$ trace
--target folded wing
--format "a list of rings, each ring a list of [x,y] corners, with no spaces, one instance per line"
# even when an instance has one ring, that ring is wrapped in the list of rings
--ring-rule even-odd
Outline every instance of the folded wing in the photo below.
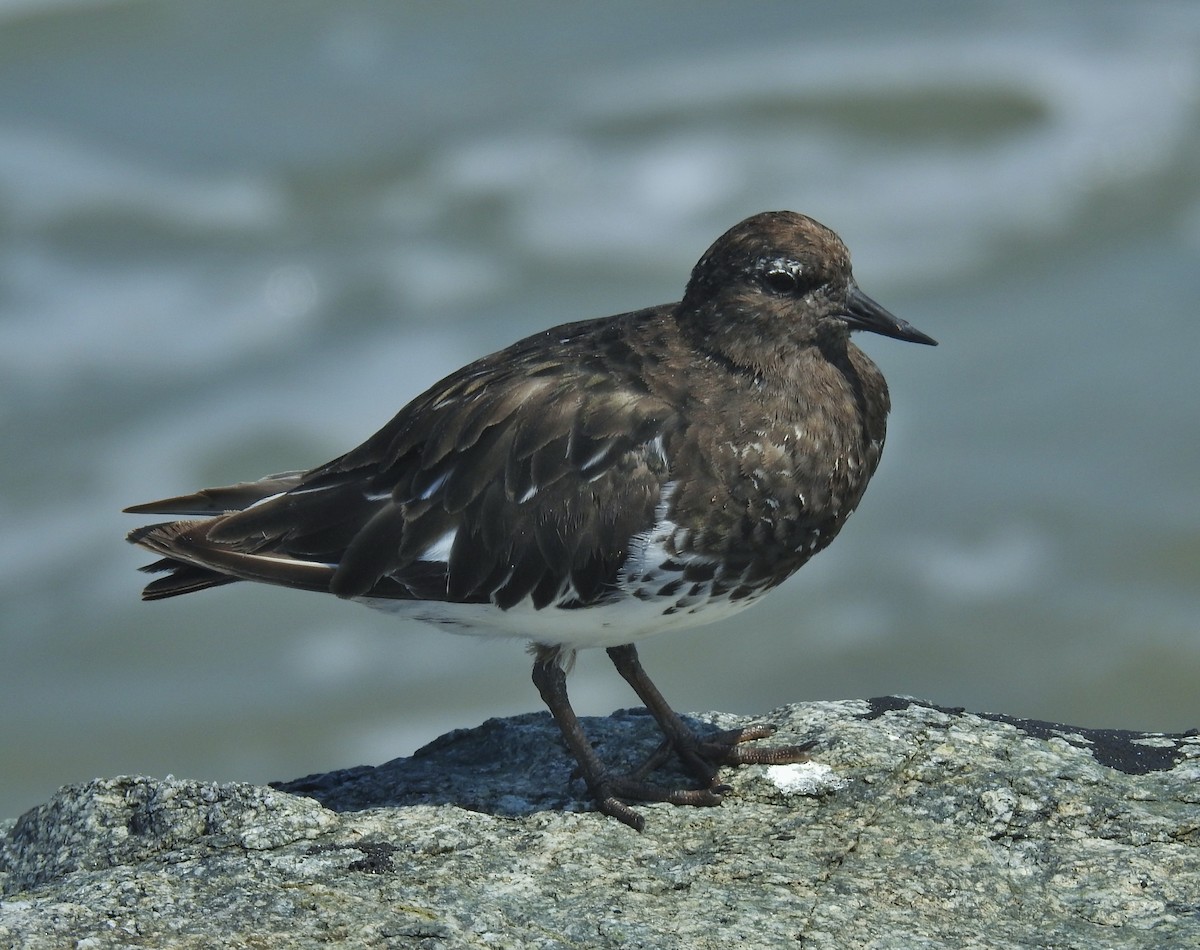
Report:
[[[159,599],[244,579],[356,597],[492,603],[506,609],[529,598],[533,606],[581,606],[600,601],[613,590],[633,538],[651,529],[669,476],[669,446],[680,425],[672,406],[649,396],[636,382],[576,358],[547,359],[542,349],[536,359],[514,360],[511,351],[473,363],[423,394],[362,446],[322,467],[142,505],[129,511],[209,517],[148,526],[132,532],[129,539],[162,556],[144,570],[165,574],[145,587],[145,599]]]

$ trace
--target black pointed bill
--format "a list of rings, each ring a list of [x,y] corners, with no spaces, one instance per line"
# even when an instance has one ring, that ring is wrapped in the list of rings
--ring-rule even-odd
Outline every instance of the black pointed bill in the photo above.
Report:
[[[853,330],[863,330],[909,342],[931,345],[937,345],[937,341],[918,330],[905,321],[895,316],[864,293],[852,282],[847,297],[846,310],[838,316]]]

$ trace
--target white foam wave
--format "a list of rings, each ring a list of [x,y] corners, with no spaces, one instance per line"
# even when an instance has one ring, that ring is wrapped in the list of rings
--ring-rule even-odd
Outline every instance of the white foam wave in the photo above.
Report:
[[[985,36],[829,41],[692,59],[593,73],[564,91],[565,107],[575,119],[553,133],[517,129],[459,144],[438,164],[446,193],[471,193],[512,202],[522,238],[538,254],[565,258],[639,260],[648,249],[676,246],[682,263],[712,236],[712,222],[762,207],[795,207],[810,211],[850,235],[860,261],[869,258],[876,278],[943,276],[975,264],[1008,235],[1061,228],[1099,190],[1158,173],[1178,159],[1186,143],[1200,79],[1200,68],[1186,31],[1173,31],[1165,18],[1142,23],[1131,9],[1128,28],[1080,36],[1033,26]],[[696,234],[695,242],[680,242],[680,231]]]
[[[267,180],[242,173],[203,175],[165,169],[148,161],[126,157],[61,131],[37,131],[12,125],[0,126],[0,190],[4,192],[6,213],[13,216],[12,225],[33,229],[53,224],[66,216],[118,210],[192,231],[215,229],[239,231],[264,229],[282,222],[285,201],[277,188]]]

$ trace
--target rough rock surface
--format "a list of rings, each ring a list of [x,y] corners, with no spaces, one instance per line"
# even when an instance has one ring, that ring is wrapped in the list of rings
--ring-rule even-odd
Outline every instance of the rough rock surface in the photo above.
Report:
[[[772,714],[780,743],[820,738],[813,765],[728,770],[733,791],[719,809],[640,806],[648,823],[643,835],[588,810],[548,715],[527,715],[448,734],[406,760],[301,779],[272,788],[126,776],[70,786],[6,827],[0,859],[0,946],[31,948],[188,947],[372,947],[705,948],[802,946],[824,948],[1179,948],[1200,946],[1200,737],[1097,731],[976,714],[894,698],[790,706]],[[605,757],[635,762],[658,744],[652,721],[639,710],[584,722]],[[696,717],[728,728],[743,721],[721,714]]]

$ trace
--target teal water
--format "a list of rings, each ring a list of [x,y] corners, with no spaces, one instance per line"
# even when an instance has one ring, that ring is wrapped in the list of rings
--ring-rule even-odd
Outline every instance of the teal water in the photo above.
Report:
[[[448,728],[538,707],[521,644],[463,639],[318,597],[245,586],[150,606],[138,602],[140,554],[123,542],[126,504],[324,461],[359,442],[416,393],[463,362],[551,324],[676,299],[697,256],[725,227],[758,210],[787,207],[810,213],[844,235],[866,292],[942,342],[936,350],[863,340],[890,380],[895,407],[885,460],[862,506],[835,545],[762,605],[730,622],[653,640],[641,650],[648,669],[677,708],[761,712],[788,701],[905,692],[947,704],[1094,726],[1178,730],[1200,726],[1200,412],[1195,371],[1200,330],[1200,7],[1190,3],[745,5],[621,2],[590,10],[547,3],[37,2],[0,2],[0,806],[11,817],[72,781],[127,772],[263,781],[401,756]],[[583,655],[571,682],[580,712],[599,714],[634,701],[601,655]]]

